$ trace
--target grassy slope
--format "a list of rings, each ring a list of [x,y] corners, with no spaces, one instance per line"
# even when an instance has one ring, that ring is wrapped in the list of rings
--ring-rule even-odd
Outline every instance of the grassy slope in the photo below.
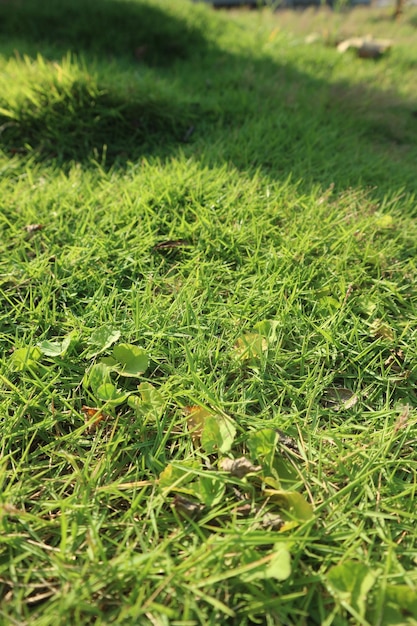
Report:
[[[0,4],[1,212],[2,236],[0,334],[2,349],[0,410],[2,419],[1,614],[5,622],[55,623],[244,624],[378,623],[390,585],[405,585],[416,592],[414,503],[417,462],[413,438],[415,430],[416,200],[417,134],[413,13],[395,33],[399,41],[388,58],[368,63],[319,43],[304,44],[305,23],[267,13],[222,15],[180,2],[90,2],[61,2],[55,13],[44,3]],[[183,519],[156,479],[167,464],[207,458],[187,431],[183,407],[197,404],[231,415],[238,429],[231,456],[248,455],[249,434],[266,427],[283,429],[298,441],[299,457],[292,457],[291,484],[315,506],[314,519],[283,534],[262,527],[260,512],[239,518],[233,494],[205,508],[198,521]],[[80,382],[92,361],[86,357],[90,333],[105,323],[121,331],[122,340],[143,345],[152,358],[145,376],[161,393],[165,407],[154,424],[124,406],[93,435],[86,429],[81,405],[99,402]],[[342,605],[331,598],[329,568],[352,559],[380,573],[363,611],[348,598]],[[44,358],[40,367],[15,372],[11,351],[74,332],[72,349],[64,358]],[[235,358],[234,343],[264,318],[277,321],[277,335],[252,369]],[[244,567],[282,544],[290,547],[293,573],[283,581],[251,579]],[[322,401],[330,386],[349,388],[360,398],[352,408],[336,412]],[[390,24],[354,14],[366,33],[390,30]],[[163,252],[153,249],[158,242],[183,237],[192,245]],[[326,18],[327,38],[337,37],[341,27],[338,16]],[[36,222],[45,227],[31,236],[23,227]],[[210,475],[221,486],[228,479],[214,469]],[[393,623],[406,623],[393,607]]]

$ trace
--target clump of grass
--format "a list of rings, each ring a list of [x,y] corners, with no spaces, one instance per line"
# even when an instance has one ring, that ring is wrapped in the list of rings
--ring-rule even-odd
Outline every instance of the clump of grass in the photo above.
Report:
[[[35,62],[26,57],[27,84],[24,92],[11,92],[3,102],[0,113],[0,122],[2,126],[1,141],[5,149],[13,153],[32,153],[39,158],[85,161],[95,154],[106,160],[109,166],[118,158],[122,160],[151,152],[173,142],[179,142],[186,132],[195,114],[190,105],[179,100],[177,94],[151,83],[149,76],[145,75],[138,86],[115,87],[110,84],[106,87],[100,87],[96,76],[80,71],[76,60],[68,57],[60,64],[48,64],[39,56]],[[9,63],[9,74],[13,72],[19,63]]]

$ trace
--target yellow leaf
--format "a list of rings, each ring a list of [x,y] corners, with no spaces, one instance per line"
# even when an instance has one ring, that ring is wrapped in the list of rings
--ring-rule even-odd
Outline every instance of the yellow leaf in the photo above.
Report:
[[[263,353],[268,349],[268,340],[259,333],[247,333],[237,340],[234,346],[236,356],[241,360],[261,359]]]

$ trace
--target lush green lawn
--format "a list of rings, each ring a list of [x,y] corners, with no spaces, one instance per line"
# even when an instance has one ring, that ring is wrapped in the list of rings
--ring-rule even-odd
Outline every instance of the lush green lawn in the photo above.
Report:
[[[416,436],[417,202],[417,14],[410,11],[394,26],[383,12],[280,14],[245,12],[220,13],[179,0],[100,0],[45,2],[0,2],[0,189],[1,493],[0,624],[52,624],[246,625],[417,624]],[[379,61],[364,60],[329,45],[343,35],[367,34],[395,37],[392,52]],[[314,44],[304,40],[313,30],[320,34]]]

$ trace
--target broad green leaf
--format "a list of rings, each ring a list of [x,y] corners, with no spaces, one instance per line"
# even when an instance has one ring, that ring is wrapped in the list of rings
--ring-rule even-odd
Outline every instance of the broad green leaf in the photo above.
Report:
[[[236,428],[232,419],[219,414],[213,414],[207,416],[204,421],[201,437],[201,444],[204,450],[209,454],[216,452],[226,453],[231,449],[236,433]]]
[[[314,513],[312,505],[299,493],[295,491],[291,491],[271,489],[266,488],[263,492],[271,501],[278,505],[282,512],[283,517],[291,519],[300,522],[308,521],[314,517]]]
[[[388,603],[401,607],[416,619],[417,619],[417,589],[412,589],[405,585],[387,585],[385,589],[385,598]]]
[[[111,378],[110,376],[111,368],[103,362],[100,362],[93,365],[87,373],[84,379],[84,386],[91,389],[93,391],[94,395],[98,397],[98,388],[103,385],[111,383]]]
[[[168,464],[164,470],[159,474],[159,486],[166,490],[181,490],[181,487],[190,482],[196,478],[195,472],[189,470],[197,470],[202,468],[198,461],[191,460],[189,461],[184,461],[179,465]]]
[[[100,385],[97,389],[96,394],[99,399],[113,406],[116,406],[126,401],[129,396],[129,392],[121,392],[117,389],[115,385],[111,383],[105,383]]]
[[[376,574],[369,569],[365,564],[353,561],[347,561],[330,569],[327,575],[327,583],[329,588],[332,593],[347,609],[350,607],[362,617],[364,617],[366,608],[367,597],[368,593],[374,584],[376,579]]]
[[[158,419],[162,412],[165,407],[165,401],[159,390],[155,388],[152,384],[147,382],[142,382],[138,387],[142,398],[142,402],[143,408],[145,413],[150,414],[154,419]]]
[[[221,414],[213,413],[209,410],[203,407],[197,406],[185,407],[185,411],[189,416],[187,422],[187,426],[192,438],[195,443],[200,441],[203,448],[209,454],[216,452],[220,452],[225,453],[229,451],[233,443],[236,432],[236,428],[232,419]]]
[[[137,415],[155,421],[157,421],[160,417],[166,404],[164,399],[160,392],[151,384],[147,382],[144,382],[137,386],[141,394],[141,398],[136,395],[131,395],[128,401],[128,405],[136,411]]]
[[[88,345],[93,349],[87,354],[87,358],[92,358],[97,355],[101,353],[107,349],[117,341],[120,337],[120,331],[112,328],[108,326],[104,326],[97,329],[93,332],[88,341]]]
[[[133,395],[130,395],[127,401],[128,406],[129,406],[134,409],[137,413],[142,414],[142,400],[137,395],[131,394]]]
[[[254,330],[262,336],[267,338],[269,343],[275,342],[277,339],[277,330],[280,324],[277,320],[262,320],[254,325]]]
[[[288,578],[291,573],[291,560],[290,553],[286,545],[280,543],[275,545],[274,550],[269,554],[270,558],[266,560],[260,557],[259,553],[252,549],[247,551],[248,555],[244,560],[246,565],[253,562],[254,568],[240,575],[241,579],[246,582],[250,582],[257,580],[273,579],[282,581]],[[245,547],[243,543],[242,549]],[[247,559],[249,555],[250,560]]]
[[[22,371],[28,369],[36,369],[38,363],[42,356],[42,351],[37,347],[31,347],[20,348],[14,351],[11,357],[11,360],[13,368],[18,371]]]
[[[78,338],[78,333],[75,331],[73,331],[64,337],[61,343],[62,351],[60,356],[61,356],[65,355],[72,342],[77,340]]]
[[[118,373],[127,377],[138,377],[146,371],[149,363],[148,355],[144,349],[138,346],[126,343],[122,343],[114,347],[113,352],[113,356],[120,366],[117,369]]]
[[[36,345],[44,355],[54,357],[61,356],[63,353],[62,342],[55,342],[46,340],[41,342]]]
[[[103,365],[107,366],[108,369],[113,371],[117,371],[118,363],[112,356],[101,357],[100,361]]]
[[[271,469],[278,443],[279,437],[277,430],[266,428],[260,430],[251,432],[248,438],[247,444],[250,452],[251,457],[253,460],[257,460],[269,468]]]
[[[370,623],[377,623],[381,626],[412,626],[416,624],[417,618],[417,589],[412,589],[405,585],[397,585],[389,584],[380,592],[384,595],[382,604],[379,608],[379,616],[374,613],[370,619]]]
[[[358,304],[362,311],[369,316],[373,315],[375,312],[377,308],[377,304],[370,298],[366,295],[362,295],[362,296],[358,298]]]
[[[37,346],[45,356],[56,357],[65,355],[73,340],[76,335],[76,332],[72,332],[64,337],[62,341],[53,341],[45,340],[37,344]]]
[[[298,483],[300,478],[294,466],[282,456],[276,456],[273,461],[273,473],[277,476],[282,487],[289,489],[296,483]]]
[[[336,309],[340,308],[341,304],[337,299],[331,296],[326,296],[321,298],[320,298],[319,302],[321,306],[322,309],[326,309],[332,311],[336,310]]]
[[[188,486],[187,492],[194,495],[206,505],[206,506],[211,507],[217,504],[223,500],[225,491],[225,484],[218,478],[214,476],[208,476],[200,475],[197,481]]]

